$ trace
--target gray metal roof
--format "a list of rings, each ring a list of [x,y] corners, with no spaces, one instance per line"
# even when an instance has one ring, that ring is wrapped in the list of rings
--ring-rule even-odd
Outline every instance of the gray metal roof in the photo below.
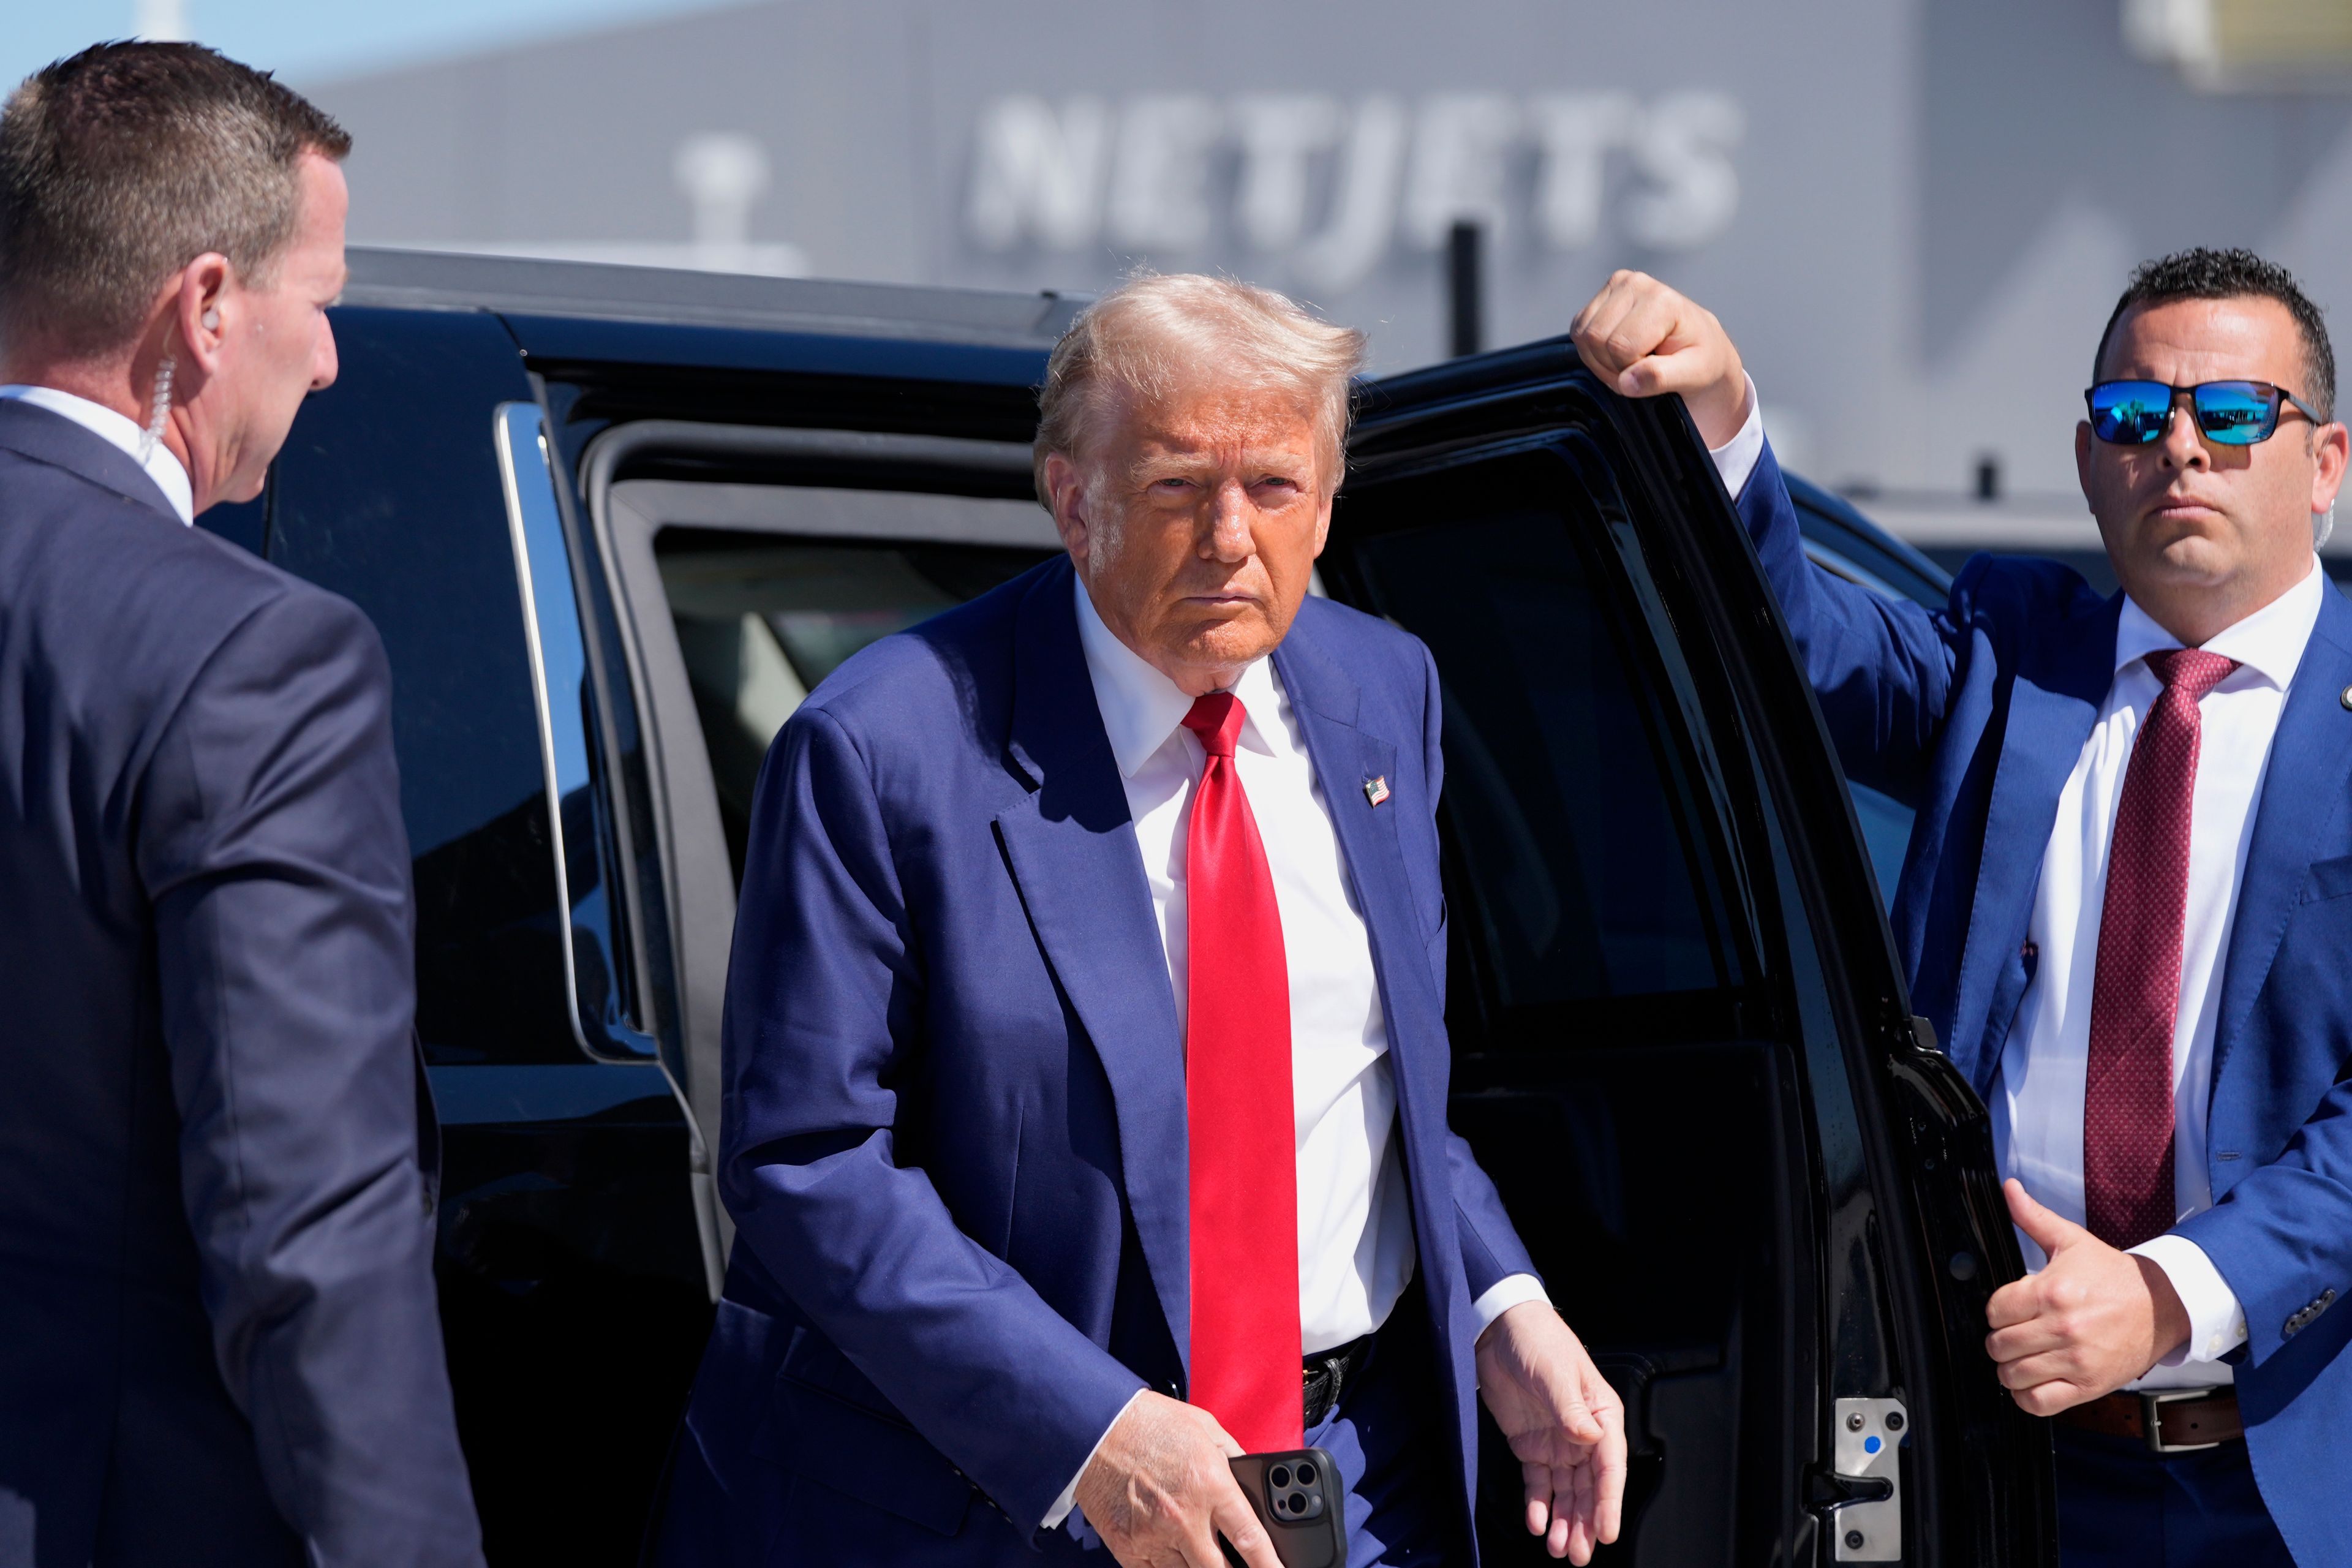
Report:
[[[770,330],[1045,349],[1058,339],[1086,299],[1067,295],[771,278],[577,261],[357,247],[347,252],[351,276],[342,298],[345,304],[404,309],[484,310],[504,312]]]

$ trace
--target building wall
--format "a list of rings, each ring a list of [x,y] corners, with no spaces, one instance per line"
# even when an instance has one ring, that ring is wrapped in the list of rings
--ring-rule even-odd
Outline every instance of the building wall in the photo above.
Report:
[[[1094,290],[1134,267],[1221,269],[1290,290],[1372,331],[1377,369],[1405,368],[1444,352],[1442,230],[1458,211],[1488,225],[1488,341],[1557,334],[1613,266],[1656,271],[1717,310],[1742,345],[1791,465],[1835,485],[1956,492],[1990,456],[2008,491],[2075,513],[2070,443],[2092,344],[2132,261],[2186,242],[2252,243],[2299,268],[2322,302],[2352,296],[2352,102],[2335,95],[2206,97],[2126,51],[2114,0],[772,0],[436,65],[306,86],[352,129],[355,240],[515,247],[921,282]]]

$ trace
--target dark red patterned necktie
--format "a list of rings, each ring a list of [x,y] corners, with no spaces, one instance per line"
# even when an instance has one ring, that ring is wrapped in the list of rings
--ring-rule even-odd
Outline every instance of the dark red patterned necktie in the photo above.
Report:
[[[1186,1056],[1189,1148],[1192,1339],[1190,1402],[1210,1411],[1246,1452],[1280,1451],[1302,1447],[1302,1378],[1289,994],[1280,916],[1264,848],[1234,761],[1245,710],[1230,692],[1199,698],[1183,721],[1209,753],[1192,801],[1187,843],[1188,1010]]]
[[[2127,1248],[2169,1229],[2176,1218],[2174,1146],[2173,1047],[2180,985],[2194,787],[2201,735],[2199,701],[2239,666],[2225,656],[2176,648],[2147,656],[2147,666],[2165,685],[2134,742],[2113,830],[2097,949],[2086,1072],[2084,1132],[2085,1228],[2113,1246]]]

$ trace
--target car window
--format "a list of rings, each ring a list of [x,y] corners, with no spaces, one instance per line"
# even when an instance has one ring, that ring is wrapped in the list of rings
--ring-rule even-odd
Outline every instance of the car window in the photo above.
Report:
[[[1744,984],[1748,965],[1733,935],[1723,858],[1684,725],[1650,637],[1634,620],[1610,544],[1559,510],[1517,499],[1561,491],[1558,459],[1543,455],[1486,463],[1471,472],[1382,486],[1381,518],[1478,519],[1391,527],[1352,540],[1345,564],[1350,596],[1423,638],[1434,655],[1444,696],[1444,811],[1462,868],[1453,919],[1475,921],[1490,1002],[1507,1012],[1613,998],[1726,990]]]
[[[343,366],[335,384],[306,400],[275,468],[266,548],[270,561],[357,603],[381,634],[393,669],[394,736],[417,903],[418,1026],[430,1059],[441,1063],[579,1059],[567,1018],[542,761],[514,554],[493,444],[493,408],[502,399],[530,395],[510,345],[493,321],[475,316],[343,310],[335,313]]]
[[[753,790],[768,745],[799,702],[853,654],[885,637],[908,628],[1015,577],[1051,554],[1043,550],[915,542],[825,541],[671,526],[656,535],[656,556],[709,752],[733,868],[740,885]]]

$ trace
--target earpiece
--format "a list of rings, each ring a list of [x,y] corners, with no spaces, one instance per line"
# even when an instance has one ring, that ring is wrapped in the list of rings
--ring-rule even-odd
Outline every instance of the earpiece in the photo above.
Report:
[[[220,325],[218,309],[209,308],[203,314],[201,320],[202,324],[207,331],[217,331]]]

